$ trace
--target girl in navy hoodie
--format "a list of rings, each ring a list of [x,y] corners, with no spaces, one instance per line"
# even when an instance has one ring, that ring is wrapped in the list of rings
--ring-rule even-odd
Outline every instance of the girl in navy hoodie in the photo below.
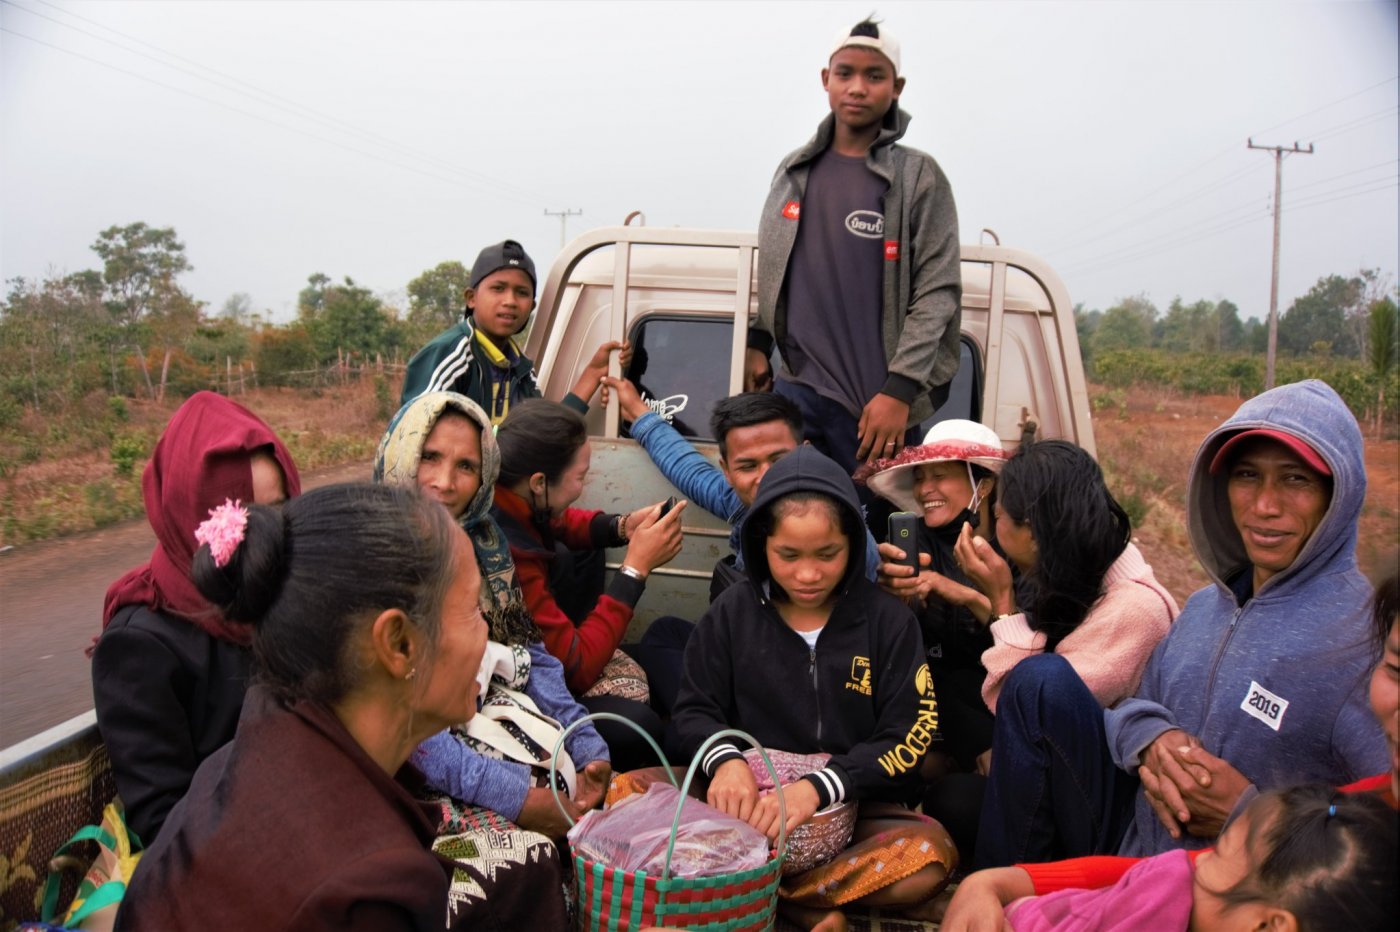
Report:
[[[918,765],[937,734],[937,705],[916,619],[904,604],[864,579],[863,525],[854,487],[840,468],[812,447],[801,447],[776,463],[765,477],[740,534],[749,584],[732,586],[710,606],[687,646],[683,681],[674,718],[684,750],[691,755],[714,733],[731,726],[749,732],[765,747],[802,754],[830,754],[827,764],[763,797],[740,749],[732,743],[715,744],[702,760],[710,804],[777,837],[779,792],[785,803],[789,832],[832,803],[860,801],[853,845],[839,858],[786,879],[781,891],[784,912],[808,928],[843,928],[839,907],[854,903],[915,910],[937,893],[956,864],[955,849],[940,825],[905,808],[918,786]]]

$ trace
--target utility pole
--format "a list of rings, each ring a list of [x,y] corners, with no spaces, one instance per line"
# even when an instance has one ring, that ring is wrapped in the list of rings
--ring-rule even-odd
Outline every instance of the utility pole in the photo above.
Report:
[[[549,216],[557,216],[560,218],[561,228],[560,249],[564,247],[566,240],[566,224],[568,216],[581,216],[582,212],[581,210],[566,209],[561,211],[551,211],[545,208],[544,215]]]
[[[1281,210],[1281,167],[1284,154],[1314,154],[1314,146],[1310,143],[1306,149],[1300,148],[1297,142],[1291,147],[1255,145],[1250,137],[1247,148],[1274,152],[1276,172],[1273,206],[1273,242],[1272,275],[1268,324],[1268,336],[1266,360],[1265,391],[1274,387],[1277,332],[1277,309],[1280,254]]]

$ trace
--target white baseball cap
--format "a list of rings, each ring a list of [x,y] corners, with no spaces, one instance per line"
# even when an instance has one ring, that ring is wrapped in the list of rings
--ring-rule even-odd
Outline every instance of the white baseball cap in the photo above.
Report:
[[[827,61],[843,48],[852,46],[870,48],[884,55],[893,64],[896,78],[901,74],[900,46],[898,42],[884,25],[865,20],[850,29],[838,32]]]

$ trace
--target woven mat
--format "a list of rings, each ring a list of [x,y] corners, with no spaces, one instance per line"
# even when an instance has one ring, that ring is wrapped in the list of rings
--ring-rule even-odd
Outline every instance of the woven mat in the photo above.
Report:
[[[920,921],[886,914],[874,909],[848,908],[845,913],[850,932],[935,932],[940,928],[938,923]],[[801,927],[787,921],[780,914],[775,923],[774,932],[803,932]],[[956,873],[954,882],[942,896],[955,889],[960,875]]]

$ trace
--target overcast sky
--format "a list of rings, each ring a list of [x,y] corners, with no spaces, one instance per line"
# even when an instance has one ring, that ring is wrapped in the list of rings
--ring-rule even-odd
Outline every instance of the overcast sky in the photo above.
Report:
[[[1248,317],[1267,313],[1274,159],[1245,143],[1316,145],[1316,153],[1285,159],[1280,311],[1323,275],[1376,266],[1393,278],[1397,267],[1397,3],[1349,1],[1073,2],[599,3],[168,2],[0,0],[0,274],[6,279],[99,267],[90,245],[104,227],[138,221],[176,228],[194,268],[184,285],[215,311],[236,291],[286,320],[309,273],[348,276],[400,303],[408,280],[447,258],[469,264],[482,246],[509,236],[522,240],[544,273],[559,246],[559,220],[543,212],[570,209],[569,236],[643,210],[650,225],[754,228],[775,164],[808,138],[828,109],[819,78],[835,33],[875,9],[903,43],[904,107],[915,118],[904,142],[932,153],[953,182],[964,243],[991,227],[1005,244],[1043,255],[1062,274],[1073,300],[1098,309],[1141,291],[1164,309],[1173,297],[1234,300]]]

